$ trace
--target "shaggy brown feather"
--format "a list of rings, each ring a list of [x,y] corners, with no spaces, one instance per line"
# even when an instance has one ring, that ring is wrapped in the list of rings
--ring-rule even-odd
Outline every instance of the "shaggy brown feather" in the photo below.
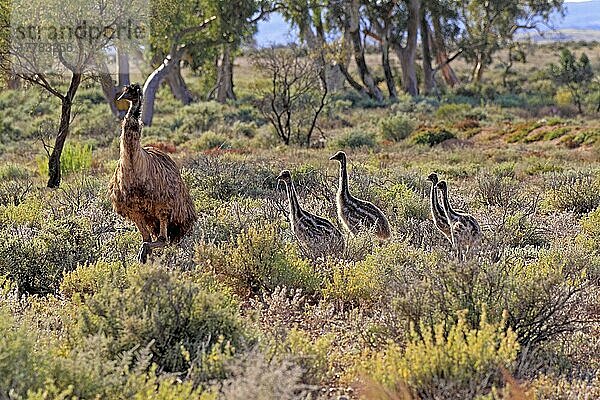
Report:
[[[142,234],[144,242],[157,241],[164,241],[168,243],[176,243],[191,229],[197,218],[193,202],[176,164],[165,152],[153,147],[141,147],[140,142],[142,126],[139,116],[141,98],[132,99],[132,105],[122,124],[122,131],[120,139],[120,159],[109,186],[109,193],[113,208],[118,214],[134,222]],[[166,237],[161,237],[161,220],[166,226]]]

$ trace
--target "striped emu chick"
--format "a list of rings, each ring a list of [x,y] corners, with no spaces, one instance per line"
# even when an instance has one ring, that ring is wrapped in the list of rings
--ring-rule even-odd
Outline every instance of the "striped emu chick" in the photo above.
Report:
[[[176,164],[167,154],[154,147],[141,147],[140,142],[142,127],[141,117],[142,91],[138,83],[125,87],[118,99],[127,100],[130,104],[129,110],[123,121],[120,139],[120,159],[109,186],[109,193],[113,208],[118,214],[134,222],[142,236],[143,240],[138,256],[140,262],[145,263],[148,255],[152,253],[152,249],[162,247],[170,243],[176,243],[191,229],[197,218],[193,202]]]
[[[452,243],[452,237],[450,225],[447,218],[443,207],[439,200],[438,195],[438,190],[435,188],[438,183],[438,175],[435,173],[431,173],[426,179],[432,183],[430,194],[430,208],[434,224],[439,231]],[[466,212],[457,209],[456,212],[462,214]]]
[[[339,255],[344,251],[344,238],[339,230],[332,223],[325,219],[303,210],[300,206],[290,171],[284,170],[277,176],[277,180],[285,182],[285,187],[287,194],[290,212],[289,216],[292,227],[292,231],[304,249],[313,257],[325,257],[330,254]]]
[[[452,245],[457,251],[459,256],[464,256],[474,249],[480,244],[482,237],[481,229],[478,223],[472,215],[464,212],[459,212],[451,207],[448,197],[448,189],[446,181],[438,181],[436,188],[442,193],[442,204],[451,232]]]
[[[292,230],[297,239],[300,243],[312,257],[325,257],[328,255],[340,255],[344,249],[344,240],[340,231],[328,220],[303,210],[298,202],[297,195],[292,179],[291,174],[289,170],[283,170],[276,179],[285,183],[289,205],[289,217],[291,224]]]
[[[383,212],[375,205],[367,201],[356,198],[350,194],[348,184],[347,161],[346,155],[343,151],[339,151],[329,159],[338,161],[340,166],[338,191],[337,192],[337,206],[338,216],[344,226],[350,233],[354,234],[358,233],[361,229],[373,230],[376,236],[380,239],[389,239],[391,236],[391,230],[387,219]]]

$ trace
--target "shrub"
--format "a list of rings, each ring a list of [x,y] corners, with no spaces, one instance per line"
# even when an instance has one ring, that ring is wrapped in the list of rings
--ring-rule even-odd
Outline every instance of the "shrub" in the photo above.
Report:
[[[320,336],[314,340],[311,339],[307,332],[296,329],[292,329],[288,333],[285,341],[285,345],[290,356],[294,360],[303,368],[305,380],[312,384],[318,384],[326,377],[329,371],[329,366],[328,353],[334,340],[334,335],[331,333]]]
[[[239,344],[243,335],[237,313],[236,305],[229,296],[217,291],[213,291],[181,272],[163,270],[154,266],[128,266],[125,276],[118,274],[106,280],[95,293],[84,297],[85,303],[80,312],[80,334],[87,335],[103,334],[110,338],[109,349],[111,354],[116,355],[135,346],[149,346],[153,354],[153,360],[165,371],[185,371],[193,360],[198,360],[205,350],[223,343]]]
[[[74,143],[76,144],[67,143],[64,147],[61,157],[60,163],[61,173],[65,175],[76,172],[79,172],[87,170],[91,167],[92,161],[92,148],[90,144]],[[41,156],[36,159],[40,175],[45,176],[48,174],[48,160],[46,156]]]
[[[333,140],[330,147],[335,149],[352,148],[352,149],[356,148],[365,147],[372,148],[376,146],[375,138],[373,134],[361,130],[353,129],[345,132]]]
[[[78,264],[83,264],[94,260],[97,255],[96,250],[96,241],[91,232],[91,228],[88,220],[81,217],[70,217],[59,220],[50,220],[40,225],[40,220],[36,221],[32,224],[25,222],[30,218],[26,213],[33,212],[32,218],[44,218],[43,214],[33,209],[27,209],[32,203],[24,202],[17,208],[5,209],[5,216],[9,216],[10,220],[20,225],[21,229],[13,230],[8,227],[0,228],[0,274],[6,274],[17,283],[21,290],[31,293],[46,293],[55,291],[58,287],[64,271],[70,271],[76,268]],[[19,222],[20,217],[26,219]]]
[[[196,150],[207,150],[217,148],[226,148],[230,147],[230,141],[226,136],[218,134],[212,131],[207,131],[202,133],[200,137],[194,141],[191,145],[192,148]]]
[[[362,369],[366,375],[392,389],[404,384],[414,396],[421,398],[442,398],[448,396],[456,398],[471,398],[488,393],[492,387],[502,383],[501,368],[513,369],[519,348],[515,333],[509,328],[505,330],[505,323],[489,323],[484,313],[478,328],[470,327],[463,311],[459,314],[457,323],[445,333],[446,325],[441,323],[432,328],[422,325],[420,335],[413,331],[412,336],[404,351],[401,346],[391,342],[383,351],[374,354],[363,364]]]
[[[8,309],[0,304],[0,354],[3,354],[0,358],[0,397],[8,399],[12,397],[11,393],[20,393],[25,394],[28,389],[37,387],[42,384],[45,378],[46,368],[44,361],[37,350],[36,339],[30,327],[24,326],[19,326]]]
[[[251,226],[246,230],[238,235],[234,243],[228,243],[217,248],[209,258],[211,263],[218,273],[223,274],[233,281],[240,289],[250,290],[256,293],[262,290],[272,291],[279,286],[302,289],[307,293],[313,293],[319,289],[322,279],[309,262],[298,257],[296,249],[292,245],[283,243],[278,236],[275,226],[271,225],[261,226]],[[202,249],[198,253],[202,258]]]
[[[431,129],[425,130],[418,132],[412,136],[412,142],[415,144],[419,144],[433,146],[441,143],[446,140],[455,138],[455,135],[453,133],[441,128]]]
[[[178,132],[192,134],[206,131],[214,127],[217,123],[223,119],[223,110],[224,106],[216,102],[199,102],[180,108],[177,115],[182,121],[181,126],[177,128]]]
[[[381,120],[379,124],[379,132],[384,140],[399,141],[407,138],[413,131],[415,127],[414,121],[401,114],[395,115]]]
[[[596,209],[600,204],[600,181],[596,175],[589,172],[580,172],[573,171],[565,173],[553,174],[547,177],[546,181],[549,187],[546,193],[545,200],[545,204],[552,209],[560,211],[570,211],[582,214]]]
[[[404,183],[397,183],[391,186],[389,186],[384,190],[379,190],[378,197],[384,201],[388,210],[390,210],[395,219],[401,220],[406,219],[417,219],[424,220],[428,218],[429,214],[429,206],[427,202],[423,197],[418,195]]]
[[[464,118],[466,114],[470,111],[472,107],[467,104],[460,104],[450,103],[448,104],[444,104],[439,107],[435,114],[436,118],[442,121],[457,121]]]
[[[328,300],[343,306],[369,305],[374,303],[381,288],[381,271],[379,266],[374,264],[371,260],[365,260],[357,262],[341,262],[331,265],[333,272],[331,277],[326,283],[322,291],[324,299]]]

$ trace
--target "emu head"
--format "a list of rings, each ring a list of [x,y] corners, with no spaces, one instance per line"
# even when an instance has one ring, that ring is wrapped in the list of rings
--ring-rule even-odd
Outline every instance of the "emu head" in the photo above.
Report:
[[[329,160],[336,160],[340,162],[340,163],[346,160],[346,156],[345,152],[341,151],[339,151],[329,158],[331,159]]]
[[[442,191],[446,191],[447,189],[447,185],[446,181],[442,180],[437,183],[436,188],[437,188]]]
[[[142,97],[142,89],[139,84],[135,83],[130,85],[125,86],[122,91],[117,100],[127,100],[133,102],[139,102]]]
[[[438,175],[435,173],[431,173],[427,178],[428,181],[432,182],[434,186],[437,185],[438,181]]]
[[[278,182],[280,181],[289,182],[293,179],[289,170],[283,170],[276,178]]]

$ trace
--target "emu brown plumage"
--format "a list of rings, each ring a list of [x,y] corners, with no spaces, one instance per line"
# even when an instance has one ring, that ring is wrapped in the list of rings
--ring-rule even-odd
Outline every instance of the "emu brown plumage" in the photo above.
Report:
[[[109,193],[113,208],[118,214],[134,222],[142,235],[143,241],[138,257],[140,262],[145,263],[153,248],[162,247],[170,243],[176,243],[191,229],[197,218],[193,202],[176,164],[167,154],[154,147],[141,147],[140,142],[142,123],[140,119],[142,99],[142,90],[139,85],[135,84],[124,88],[119,98],[130,102],[130,108],[122,123],[122,131],[120,139],[120,157],[119,162],[109,186]]]
[[[339,230],[328,220],[303,210],[298,201],[290,170],[283,170],[276,179],[285,183],[289,204],[289,217],[293,233],[301,244],[305,247],[310,256],[315,257],[325,257],[328,255],[340,255],[344,250],[345,245],[343,236]]]
[[[350,233],[355,234],[362,229],[372,229],[378,238],[383,240],[391,238],[391,229],[385,214],[376,206],[370,202],[356,198],[350,194],[348,185],[347,162],[346,155],[343,151],[339,151],[331,157],[330,160],[336,160],[340,163],[339,182],[336,201],[337,205],[338,216],[344,226]]]

